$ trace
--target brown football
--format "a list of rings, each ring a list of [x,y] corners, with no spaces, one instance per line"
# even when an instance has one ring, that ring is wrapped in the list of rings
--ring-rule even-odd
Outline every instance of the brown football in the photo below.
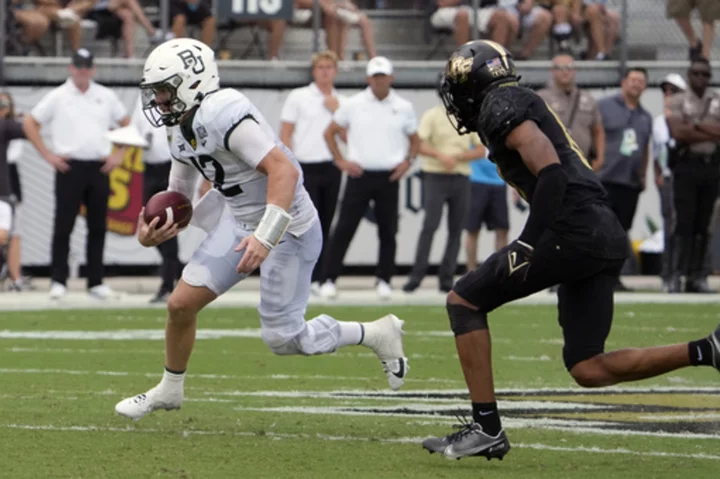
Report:
[[[145,206],[144,216],[145,222],[149,224],[155,217],[159,217],[158,228],[165,224],[168,217],[181,228],[186,227],[189,223],[192,217],[193,210],[191,201],[181,193],[172,191],[162,191],[154,195],[150,198]]]

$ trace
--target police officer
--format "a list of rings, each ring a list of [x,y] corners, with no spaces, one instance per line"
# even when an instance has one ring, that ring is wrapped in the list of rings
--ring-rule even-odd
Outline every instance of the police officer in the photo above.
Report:
[[[709,239],[709,224],[717,195],[720,177],[720,151],[717,146],[720,141],[720,95],[708,88],[711,77],[710,64],[705,58],[692,60],[688,73],[688,90],[671,98],[668,105],[667,118],[671,136],[675,141],[675,147],[669,150],[669,163],[674,177],[674,200],[677,217],[673,263],[676,274],[686,274],[685,292],[711,293],[703,266]]]
[[[563,53],[555,56],[552,61],[552,79],[547,87],[537,92],[539,96],[545,100],[558,115],[586,157],[591,161],[593,169],[597,172],[604,162],[605,150],[605,131],[603,127],[603,121],[596,101],[590,93],[577,87],[576,82],[576,71],[573,58],[570,54]]]

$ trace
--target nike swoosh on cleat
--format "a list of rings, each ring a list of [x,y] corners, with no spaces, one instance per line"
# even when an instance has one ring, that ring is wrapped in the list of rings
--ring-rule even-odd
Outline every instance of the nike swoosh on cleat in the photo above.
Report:
[[[405,363],[404,359],[400,359],[399,362],[400,366],[399,368],[399,372],[392,372],[393,375],[400,379],[403,379],[405,374]]]

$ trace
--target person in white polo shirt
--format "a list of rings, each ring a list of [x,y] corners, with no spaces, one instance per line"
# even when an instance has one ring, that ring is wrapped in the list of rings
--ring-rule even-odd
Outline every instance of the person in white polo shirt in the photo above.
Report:
[[[149,146],[143,153],[144,172],[143,179],[143,197],[144,205],[154,194],[168,189],[168,180],[171,167],[171,156],[167,139],[168,134],[165,125],[155,128],[148,120],[143,112],[142,99],[139,95],[132,117],[132,122],[140,133],[148,142]],[[151,298],[150,303],[166,303],[176,284],[181,275],[182,271],[178,253],[179,249],[177,237],[174,237],[156,246],[163,260],[160,267],[161,283],[158,292]]]
[[[357,228],[372,200],[379,236],[379,257],[376,272],[376,286],[378,295],[382,298],[389,298],[391,294],[390,281],[395,269],[396,234],[398,223],[399,179],[407,172],[418,152],[420,142],[417,133],[417,118],[412,104],[398,95],[391,87],[393,79],[393,66],[386,57],[376,56],[368,62],[366,71],[368,88],[345,101],[335,113],[332,122],[325,131],[325,138],[337,166],[348,175],[340,212],[330,243],[328,255],[323,270],[324,283],[321,288],[321,296],[334,297],[336,293],[335,283],[341,272],[344,257]],[[342,156],[335,137],[347,129],[347,157]]]
[[[50,298],[58,299],[66,294],[66,283],[69,271],[68,264],[69,240],[82,203],[87,207],[87,240],[86,251],[87,285],[90,296],[99,299],[107,299],[114,293],[103,281],[104,271],[103,258],[109,190],[109,173],[124,160],[125,148],[117,148],[113,153],[111,142],[104,137],[113,126],[126,126],[131,122],[125,108],[113,91],[94,82],[93,54],[88,50],[82,47],[73,54],[69,77],[67,81],[47,94],[24,118],[23,124],[26,136],[39,152],[56,170],[55,185],[55,219],[52,242],[51,287]],[[48,127],[52,146],[46,146],[40,134],[41,127]]]
[[[313,81],[310,85],[292,90],[284,104],[281,114],[281,141],[293,151],[302,167],[305,187],[318,213],[323,233],[323,248],[312,274],[313,291],[319,291],[319,279],[327,252],[329,230],[335,213],[341,182],[341,172],[333,162],[333,157],[323,136],[325,130],[331,122],[333,114],[338,108],[343,99],[337,93],[333,85],[337,72],[337,56],[332,50],[313,54],[312,65]]]

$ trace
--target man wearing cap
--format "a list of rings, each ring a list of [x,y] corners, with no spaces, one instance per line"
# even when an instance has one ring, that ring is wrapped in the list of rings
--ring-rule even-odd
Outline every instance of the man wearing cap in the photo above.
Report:
[[[707,283],[707,273],[704,266],[709,242],[709,226],[718,191],[720,170],[720,95],[708,87],[711,79],[710,63],[702,57],[692,61],[688,70],[688,90],[670,98],[666,111],[668,127],[675,144],[668,149],[669,165],[672,171],[674,185],[673,192],[677,220],[673,256],[674,270],[678,276],[685,274],[685,292],[713,293]]]
[[[680,292],[680,281],[677,272],[673,270],[672,255],[672,250],[674,243],[674,232],[676,221],[676,215],[673,200],[673,179],[671,170],[668,164],[668,146],[674,146],[674,141],[670,135],[665,113],[656,117],[653,122],[653,146],[654,168],[656,183],[660,195],[661,209],[663,220],[664,246],[661,274],[664,292],[675,293]],[[680,75],[673,73],[665,77],[660,85],[663,94],[665,110],[667,109],[671,97],[687,89],[686,82]]]
[[[418,151],[420,143],[417,133],[417,118],[412,104],[398,95],[391,87],[393,79],[393,66],[386,57],[376,56],[368,62],[366,71],[368,88],[350,98],[340,105],[324,135],[337,167],[348,175],[338,221],[331,239],[323,274],[324,283],[321,287],[321,296],[333,298],[336,294],[335,282],[341,272],[344,257],[357,228],[372,200],[379,236],[379,258],[376,271],[376,287],[378,295],[385,299],[391,296],[390,282],[395,266],[396,235],[398,223],[399,180],[408,170]],[[342,155],[335,137],[347,128],[347,156]]]
[[[109,185],[108,173],[123,161],[124,148],[118,148],[113,152],[111,143],[105,136],[110,129],[118,125],[125,126],[131,123],[125,108],[113,91],[92,81],[94,75],[93,56],[89,50],[81,48],[73,54],[67,81],[47,94],[24,119],[24,130],[27,137],[56,171],[55,186],[55,219],[52,243],[51,286],[50,297],[59,300],[67,291],[69,241],[81,204],[86,206],[87,237],[86,252],[87,284],[90,296],[99,299],[106,299],[112,296],[112,290],[103,283],[103,258]],[[41,127],[48,127],[51,144],[46,146],[40,133]]]

